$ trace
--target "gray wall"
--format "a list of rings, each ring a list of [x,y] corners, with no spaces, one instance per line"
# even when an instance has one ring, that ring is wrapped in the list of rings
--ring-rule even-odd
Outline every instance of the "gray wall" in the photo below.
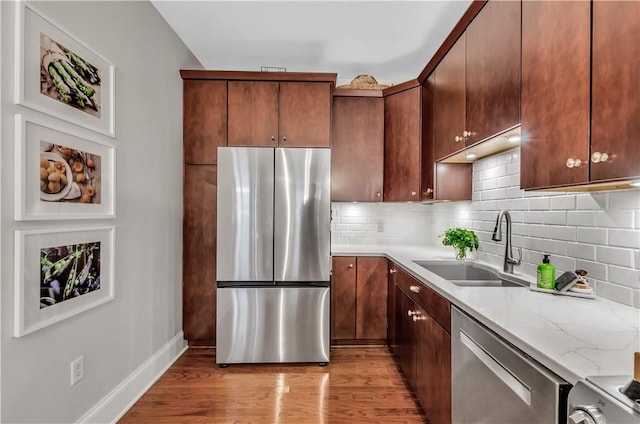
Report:
[[[35,2],[38,9],[116,66],[116,139],[111,139],[88,132],[84,133],[116,144],[116,219],[97,222],[114,224],[116,228],[115,257],[115,300],[20,338],[13,338],[13,262],[14,258],[13,233],[15,229],[87,224],[87,222],[16,222],[13,218],[14,176],[15,171],[13,117],[15,113],[37,118],[44,117],[40,113],[13,104],[14,70],[14,2],[1,2],[1,115],[2,143],[0,152],[1,202],[0,244],[1,260],[1,342],[1,422],[68,423],[78,420],[155,353],[181,332],[182,176],[182,83],[178,72],[182,68],[202,68],[199,63],[149,2]],[[85,378],[73,387],[69,384],[70,362],[80,355],[85,357]]]

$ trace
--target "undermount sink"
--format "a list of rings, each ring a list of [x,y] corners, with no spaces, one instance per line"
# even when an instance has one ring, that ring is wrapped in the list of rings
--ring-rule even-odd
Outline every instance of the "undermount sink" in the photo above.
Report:
[[[459,286],[474,287],[528,287],[529,283],[514,276],[502,274],[485,265],[472,262],[462,261],[413,261],[418,265],[450,282],[455,285]]]

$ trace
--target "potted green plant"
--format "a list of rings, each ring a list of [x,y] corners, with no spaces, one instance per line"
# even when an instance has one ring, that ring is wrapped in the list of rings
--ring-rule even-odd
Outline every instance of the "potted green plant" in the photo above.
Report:
[[[448,228],[441,237],[443,237],[442,244],[446,246],[453,246],[455,249],[457,259],[465,259],[467,254],[467,249],[470,252],[479,248],[479,241],[474,231],[462,228]]]

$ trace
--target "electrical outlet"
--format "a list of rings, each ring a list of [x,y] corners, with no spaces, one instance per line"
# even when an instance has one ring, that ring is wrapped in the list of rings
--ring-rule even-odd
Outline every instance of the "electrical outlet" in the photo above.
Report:
[[[382,220],[378,220],[377,223],[377,232],[383,232],[384,230],[384,224]]]
[[[71,379],[70,381],[71,385],[74,385],[84,377],[84,357],[80,356],[71,362]]]

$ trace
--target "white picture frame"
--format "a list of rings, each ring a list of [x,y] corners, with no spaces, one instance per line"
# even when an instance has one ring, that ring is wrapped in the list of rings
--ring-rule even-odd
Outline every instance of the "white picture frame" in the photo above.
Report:
[[[20,1],[16,5],[16,67],[15,102],[24,106],[109,136],[115,137],[114,101],[115,93],[114,82],[115,70],[114,65],[36,9],[33,5]],[[59,78],[52,78],[48,65],[54,63],[69,65],[64,69],[74,68],[70,72],[53,70]],[[83,79],[83,84],[72,78],[69,84],[59,74],[63,74],[68,77],[77,70],[76,75]],[[81,86],[89,93],[93,90],[94,94],[88,96],[76,88]],[[53,81],[63,81],[59,88]],[[80,107],[81,101],[86,106]]]
[[[37,119],[18,114],[15,117],[16,155],[15,220],[43,220],[115,218],[115,147],[108,143],[77,134],[60,125],[52,125],[49,120]],[[42,175],[41,160],[46,157],[51,165],[63,163],[65,169],[64,176],[66,182],[58,192],[50,192],[46,186],[48,182]]]
[[[14,337],[20,337],[41,329],[107,302],[114,298],[114,226],[93,226],[86,227],[15,230],[15,244]],[[76,291],[65,298],[61,297],[67,286],[65,282],[71,278],[73,262],[57,275],[46,274],[46,270],[55,268],[43,266],[46,261],[60,262],[59,257],[68,258],[71,251],[82,251],[76,258],[76,268],[82,268],[82,274],[75,274],[83,277],[85,268],[89,270],[81,283],[71,285],[74,290],[86,291],[80,294]],[[52,278],[58,279],[58,295],[52,288]]]

